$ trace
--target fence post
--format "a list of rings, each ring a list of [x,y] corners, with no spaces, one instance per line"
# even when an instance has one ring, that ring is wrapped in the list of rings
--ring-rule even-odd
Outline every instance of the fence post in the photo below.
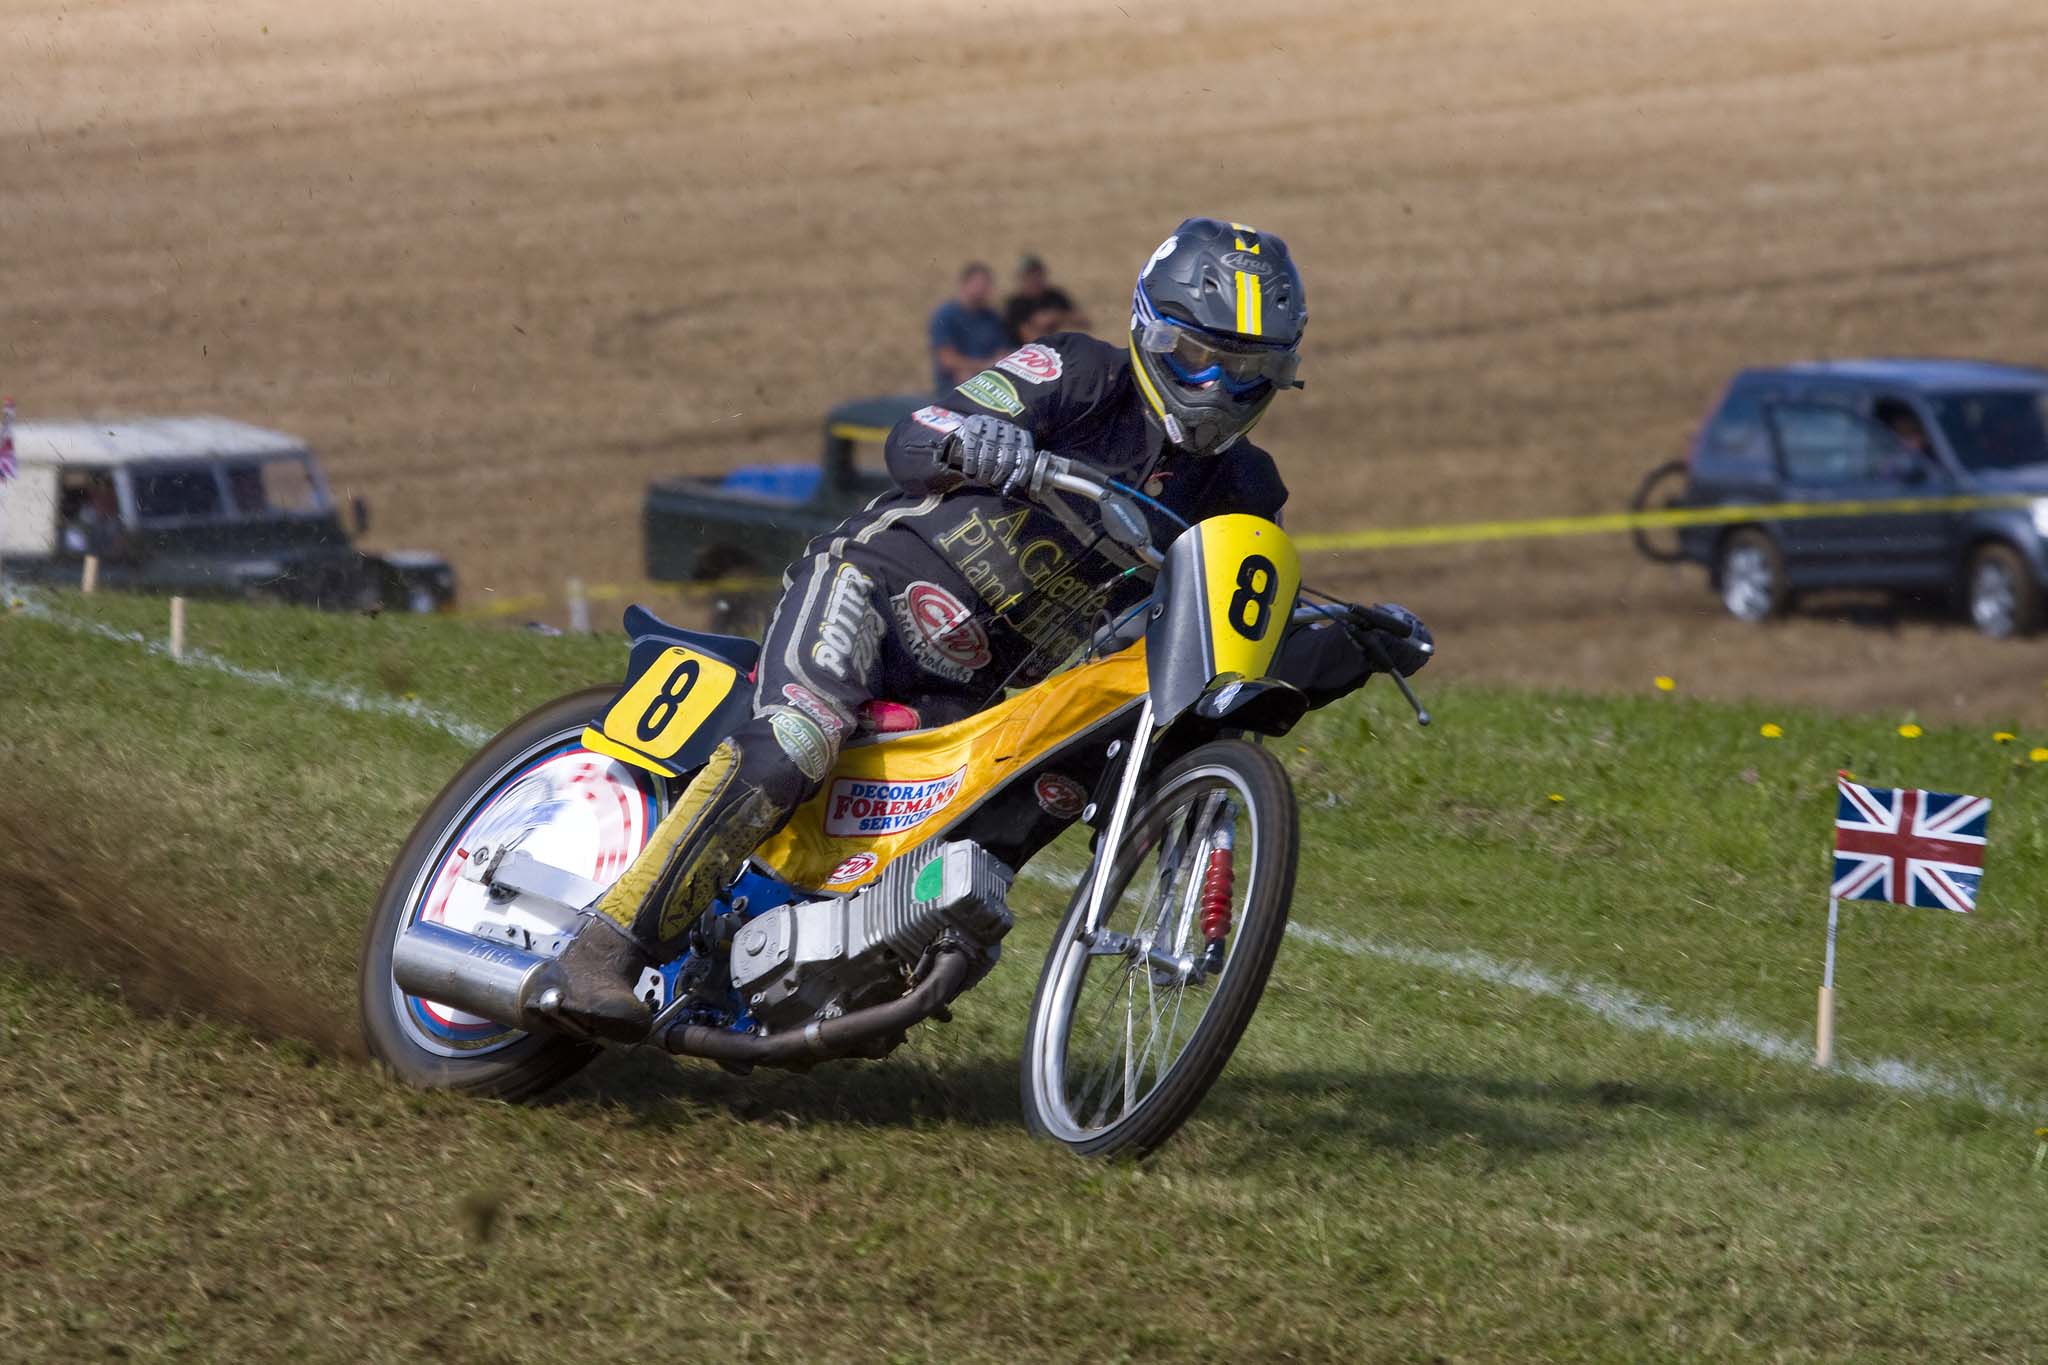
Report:
[[[584,583],[578,576],[567,579],[566,587],[568,618],[568,630],[575,634],[590,634],[590,610]]]
[[[184,656],[186,637],[186,600],[180,596],[173,596],[170,600],[170,635],[169,644],[170,656],[175,660],[181,660]]]
[[[99,573],[99,559],[97,555],[89,554],[84,556],[81,574],[81,593],[88,595],[93,594],[96,590]]]

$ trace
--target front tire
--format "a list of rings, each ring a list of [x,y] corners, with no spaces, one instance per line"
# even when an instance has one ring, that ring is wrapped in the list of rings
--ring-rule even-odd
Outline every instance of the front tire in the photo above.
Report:
[[[1158,1147],[1191,1116],[1223,1069],[1255,1011],[1283,936],[1294,883],[1299,837],[1295,799],[1286,772],[1269,753],[1240,739],[1205,744],[1164,770],[1131,821],[1110,873],[1096,947],[1082,941],[1091,876],[1077,889],[1041,973],[1027,1030],[1021,1085],[1024,1115],[1031,1130],[1084,1156],[1141,1155]],[[1177,959],[1200,955],[1204,946],[1194,913],[1225,822],[1235,844],[1231,926],[1220,971],[1199,981],[1160,967],[1148,948]],[[1183,1040],[1184,1015],[1194,1015]]]
[[[534,710],[485,745],[430,804],[396,858],[367,925],[360,958],[359,1007],[363,1036],[373,1056],[409,1085],[518,1100],[543,1092],[580,1070],[600,1049],[580,1041],[528,1034],[404,994],[392,979],[392,955],[399,934],[418,917],[465,928],[477,913],[499,913],[479,887],[458,875],[470,848],[513,838],[545,860],[606,885],[624,872],[666,810],[667,788],[655,775],[583,749],[581,731],[597,720],[616,689],[601,686],[571,694]]]
[[[1715,582],[1726,610],[1740,620],[1757,624],[1784,613],[1790,601],[1782,554],[1774,541],[1763,530],[1746,526],[1730,533],[1722,544],[1716,561]]]
[[[1971,557],[1964,579],[1964,599],[1972,624],[1986,636],[2000,639],[2021,637],[2032,633],[2039,625],[2042,611],[2042,591],[2021,555],[2010,544],[1994,543],[1982,546]]]

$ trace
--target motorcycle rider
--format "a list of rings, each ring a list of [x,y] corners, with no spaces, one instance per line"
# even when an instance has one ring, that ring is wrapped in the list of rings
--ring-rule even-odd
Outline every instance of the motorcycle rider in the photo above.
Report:
[[[1053,450],[1104,470],[1187,522],[1231,511],[1278,519],[1287,492],[1270,455],[1244,438],[1277,395],[1295,381],[1306,312],[1302,278],[1283,240],[1239,223],[1190,217],[1149,256],[1135,284],[1128,341],[1122,347],[1078,333],[1057,333],[1023,346],[894,426],[885,449],[896,488],[809,545],[789,571],[759,659],[752,718],[717,747],[631,865],[531,989],[562,991],[557,1017],[597,1037],[644,1039],[651,1012],[635,991],[645,969],[675,956],[691,928],[748,858],[820,785],[869,702],[910,703],[920,724],[950,723],[1000,699],[1005,686],[1043,678],[1089,639],[1104,618],[1143,601],[1151,586],[1136,557],[1102,532],[1094,508],[1043,486],[1043,451]],[[1298,678],[1317,705],[1360,686],[1371,669],[1342,630],[1299,629],[1286,640],[1277,673]],[[1408,674],[1427,661],[1429,633],[1416,621],[1412,638],[1386,641],[1393,666]],[[1166,545],[1180,528],[1172,518],[1147,507],[1155,544]]]

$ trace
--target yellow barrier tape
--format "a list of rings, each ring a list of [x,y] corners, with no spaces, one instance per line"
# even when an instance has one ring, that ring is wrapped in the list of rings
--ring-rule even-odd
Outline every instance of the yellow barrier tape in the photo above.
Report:
[[[751,592],[777,590],[782,584],[779,576],[747,576],[684,582],[645,582],[622,584],[592,584],[583,589],[585,599],[593,603],[643,598],[651,594],[676,595],[701,595],[725,592]],[[565,601],[566,593],[558,597],[534,593],[496,599],[458,609],[457,615],[482,618],[492,618],[545,609]]]
[[[846,423],[835,423],[828,426],[828,434],[835,439],[875,442],[885,441],[891,428],[869,426]]]
[[[2031,506],[2036,499],[2019,495],[1975,495],[1811,503],[1754,504],[1655,511],[1448,524],[1429,526],[1295,535],[1295,545],[1304,552],[1318,552],[1474,543],[1700,526],[1725,525],[1844,516],[1903,515]]]
[[[1808,503],[1751,504],[1437,525],[1298,535],[1293,538],[1297,549],[1306,553],[1451,545],[1704,526],[1745,524],[1830,517],[1905,515],[2032,507],[2039,499],[2025,495],[1972,495]],[[745,576],[689,582],[602,584],[586,586],[585,598],[594,603],[658,594],[696,596],[729,592],[765,592],[781,588],[780,576]],[[546,609],[560,599],[531,592],[462,608],[459,615],[490,618]]]

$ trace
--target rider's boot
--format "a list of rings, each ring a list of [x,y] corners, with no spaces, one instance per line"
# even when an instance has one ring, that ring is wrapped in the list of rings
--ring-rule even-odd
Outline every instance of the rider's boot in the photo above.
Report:
[[[534,1000],[552,988],[561,993],[547,1010],[549,1016],[584,1034],[615,1041],[632,1042],[645,1039],[651,1023],[651,1008],[636,994],[639,980],[655,959],[638,939],[604,915],[585,915],[576,934],[557,959],[543,970],[532,991]]]
[[[677,955],[689,930],[761,842],[779,827],[816,781],[797,771],[771,737],[764,754],[748,727],[716,748],[632,864],[595,907],[561,956],[541,972],[523,1004],[532,1009],[550,988],[561,991],[546,1013],[592,1036],[627,1042],[645,1040],[651,1023],[651,1009],[635,993],[642,972]]]

